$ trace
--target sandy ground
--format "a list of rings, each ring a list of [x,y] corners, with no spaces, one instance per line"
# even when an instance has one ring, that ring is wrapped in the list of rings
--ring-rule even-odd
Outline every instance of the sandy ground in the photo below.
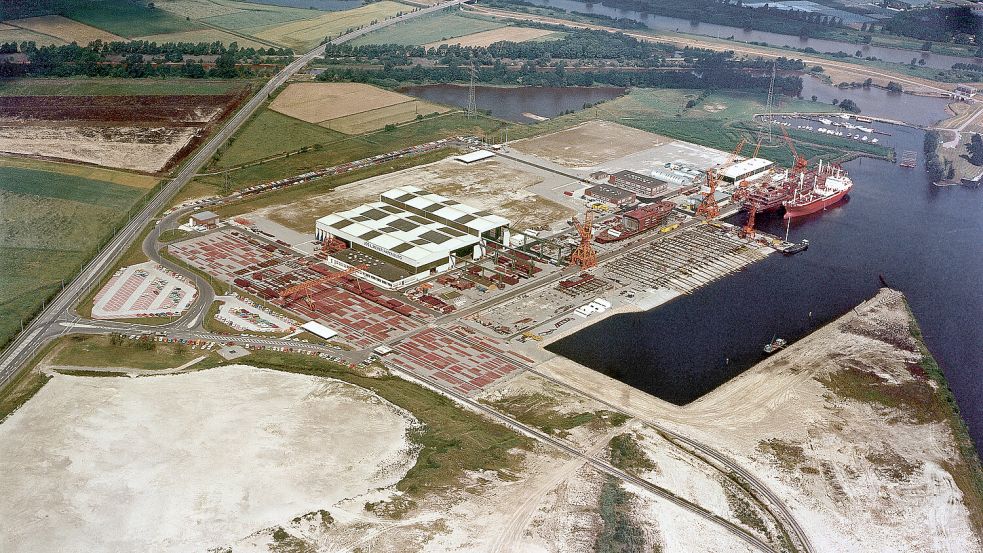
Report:
[[[199,130],[192,128],[176,127],[172,128],[100,127],[88,127],[0,126],[0,152],[12,153],[70,160],[115,168],[128,169],[151,173],[161,171],[171,158],[189,143]]]
[[[268,218],[287,227],[303,232],[312,233],[316,219],[335,212],[350,209],[364,203],[378,201],[381,193],[400,186],[414,185],[481,209],[485,209],[510,219],[514,228],[523,229],[568,218],[574,212],[565,207],[537,196],[528,189],[542,180],[539,176],[524,171],[503,160],[491,159],[466,165],[452,159],[445,159],[437,162],[363,180],[340,187],[334,191],[288,204],[267,207],[245,215],[246,219]]]
[[[9,24],[56,37],[69,43],[76,42],[83,47],[93,41],[98,40],[105,42],[125,42],[126,39],[94,27],[57,15],[48,15],[44,16],[8,21]]]
[[[428,48],[436,47],[442,44],[459,45],[466,47],[486,47],[496,42],[502,41],[521,42],[535,39],[556,32],[550,30],[510,26],[471,34],[455,38],[433,42],[423,45]]]
[[[640,151],[670,142],[669,138],[610,122],[593,120],[561,131],[533,138],[520,140],[511,144],[514,149],[546,159],[564,166],[576,168],[595,166],[604,162],[612,161]]]
[[[951,432],[943,422],[915,422],[902,411],[838,396],[818,380],[851,368],[872,372],[889,383],[930,386],[912,375],[907,367],[919,359],[908,336],[908,316],[899,293],[885,290],[870,301],[691,404],[679,408],[560,357],[540,365],[541,370],[617,404],[642,419],[656,421],[717,447],[751,470],[784,499],[819,551],[983,551],[978,537],[973,534],[960,491],[944,467],[958,461]],[[783,455],[767,447],[769,443],[802,450],[800,455]]]
[[[245,538],[259,528],[288,523],[291,519],[394,484],[415,460],[404,436],[417,422],[407,413],[362,389],[338,381],[239,366],[230,366],[187,374],[138,378],[104,378],[55,376],[37,395],[0,426],[0,487],[6,496],[0,508],[5,530],[0,533],[0,551],[202,551]]]
[[[378,88],[370,85],[357,83],[293,83],[278,95],[270,105],[271,110],[308,122],[318,123],[328,120],[411,101],[412,97]]]
[[[435,113],[445,113],[452,110],[452,108],[410,98],[400,103],[323,121],[320,125],[333,130],[348,134],[359,134],[381,129],[390,124],[398,124],[413,121],[419,115],[429,115]]]

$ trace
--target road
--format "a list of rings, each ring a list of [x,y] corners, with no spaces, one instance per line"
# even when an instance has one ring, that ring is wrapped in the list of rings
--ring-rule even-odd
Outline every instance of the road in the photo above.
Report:
[[[271,78],[242,108],[185,163],[179,171],[113,238],[52,301],[25,328],[0,355],[0,387],[6,384],[35,354],[44,344],[63,333],[64,328],[55,323],[70,319],[73,307],[88,291],[100,281],[102,276],[137,238],[151,220],[198,172],[219,148],[241,127],[275,90],[317,57],[322,56],[326,45],[320,45],[296,59]],[[331,40],[330,44],[342,44],[371,32],[396,23],[462,4],[468,0],[450,0],[444,3],[412,12],[359,29]]]

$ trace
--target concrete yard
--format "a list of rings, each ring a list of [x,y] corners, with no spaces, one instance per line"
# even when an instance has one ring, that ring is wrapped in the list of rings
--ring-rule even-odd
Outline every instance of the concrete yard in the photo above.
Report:
[[[363,500],[336,507],[342,502],[395,484],[416,460],[405,434],[417,424],[413,416],[363,389],[334,380],[242,366],[229,366],[192,373],[138,378],[105,378],[56,375],[38,394],[0,426],[0,483],[5,499],[0,508],[5,530],[0,535],[1,551],[205,551],[240,540],[260,529],[278,525],[320,509],[361,511]]]
[[[513,142],[510,146],[524,153],[531,154],[561,165],[571,168],[587,169],[647,149],[670,142],[669,138],[606,121],[592,120],[562,131]]]

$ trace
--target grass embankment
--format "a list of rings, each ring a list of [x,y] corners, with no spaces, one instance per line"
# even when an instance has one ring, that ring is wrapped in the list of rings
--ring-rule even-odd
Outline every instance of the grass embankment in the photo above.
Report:
[[[54,341],[42,347],[17,377],[8,383],[0,392],[0,424],[8,416],[34,396],[51,378],[41,373],[37,368],[37,364],[48,355],[54,346]]]
[[[122,368],[149,370],[161,370],[175,368],[204,355],[206,358],[194,366],[197,368],[203,368],[217,365],[223,361],[216,354],[200,350],[195,350],[185,344],[177,343],[158,342],[148,339],[132,339],[117,335],[71,335],[59,340],[49,362],[56,365],[62,365],[101,368]],[[82,376],[88,375],[90,371],[77,371]]]
[[[564,413],[558,410],[559,403],[556,399],[540,393],[528,393],[505,397],[492,401],[485,401],[488,405],[511,416],[523,424],[535,427],[549,434],[561,437],[566,437],[571,429],[594,422],[619,426],[626,421],[627,417],[619,413],[604,411],[572,413]]]
[[[926,346],[921,329],[910,307],[906,302],[909,315],[911,334],[915,340],[921,354],[920,366],[925,372],[927,377],[934,381],[937,385],[935,392],[938,407],[942,419],[946,420],[953,433],[960,459],[954,464],[945,464],[944,468],[948,471],[963,494],[963,501],[968,509],[972,525],[978,536],[983,536],[983,465],[965,422],[961,416],[958,405],[942,370]]]
[[[632,89],[629,94],[584,110],[535,124],[510,127],[510,132],[516,139],[556,131],[594,119],[602,119],[662,135],[730,152],[744,136],[752,146],[745,148],[744,155],[750,155],[756,142],[760,126],[753,121],[753,115],[766,111],[766,94],[736,91],[719,91],[711,92],[683,89]],[[840,138],[793,130],[788,133],[794,138],[798,153],[814,161],[820,157],[827,161],[847,158],[859,152],[878,157],[890,157],[891,149]],[[837,112],[836,107],[827,104],[795,99],[784,99],[777,112]],[[785,165],[792,165],[792,158],[787,146],[779,139],[772,145],[762,145],[759,155]],[[694,107],[685,107],[690,100],[696,103]]]

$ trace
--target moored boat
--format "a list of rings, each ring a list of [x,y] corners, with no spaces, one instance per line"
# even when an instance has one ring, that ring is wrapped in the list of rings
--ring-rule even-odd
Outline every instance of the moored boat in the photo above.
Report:
[[[825,179],[807,192],[796,191],[792,198],[783,202],[785,209],[785,218],[792,218],[807,215],[827,208],[837,203],[847,195],[853,186],[852,182],[846,174],[838,170],[835,174],[825,175]]]

